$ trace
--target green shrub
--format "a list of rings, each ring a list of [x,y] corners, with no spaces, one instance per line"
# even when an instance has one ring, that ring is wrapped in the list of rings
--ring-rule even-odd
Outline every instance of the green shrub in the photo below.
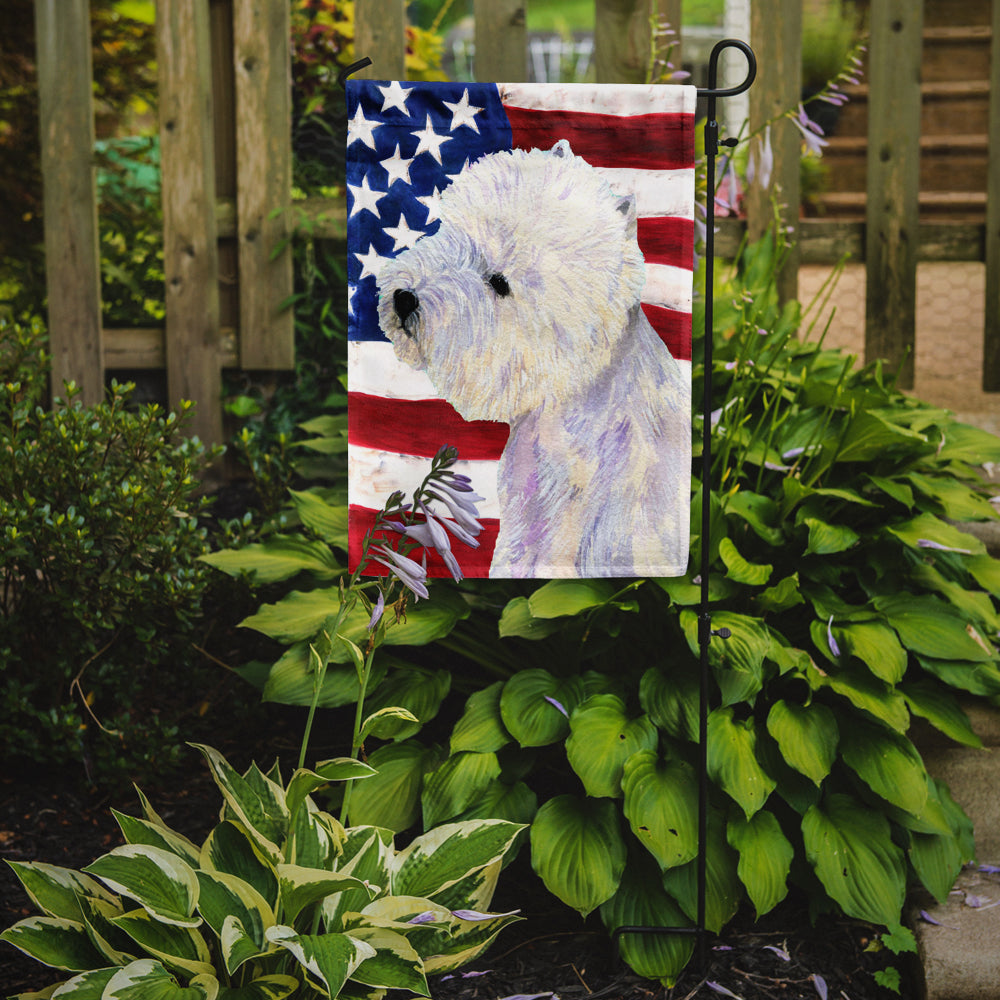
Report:
[[[4,931],[0,938],[49,966],[73,974],[58,991],[68,997],[176,997],[231,1000],[331,997],[378,1000],[391,988],[429,997],[427,975],[452,970],[476,958],[517,914],[487,912],[503,860],[522,828],[505,822],[450,824],[397,850],[389,830],[360,826],[347,829],[313,802],[311,794],[329,783],[370,778],[373,769],[352,758],[339,758],[296,770],[285,786],[276,766],[265,774],[255,765],[241,775],[215,750],[201,746],[225,803],[221,818],[201,846],[168,827],[140,793],[144,819],[114,813],[127,841],[79,872],[43,863],[11,862],[11,867],[42,914],[21,921]]]
[[[0,670],[3,674],[0,738],[6,758],[64,763],[82,757],[91,768],[115,770],[146,755],[175,752],[176,736],[166,716],[157,713],[157,695],[191,660],[185,640],[196,626],[207,575],[197,559],[206,549],[206,532],[197,522],[204,503],[193,498],[208,455],[203,445],[185,434],[186,403],[179,416],[152,406],[130,409],[130,386],[113,384],[105,402],[83,407],[72,384],[51,409],[43,409],[45,359],[40,350],[41,326],[0,323],[0,453],[0,587]]]

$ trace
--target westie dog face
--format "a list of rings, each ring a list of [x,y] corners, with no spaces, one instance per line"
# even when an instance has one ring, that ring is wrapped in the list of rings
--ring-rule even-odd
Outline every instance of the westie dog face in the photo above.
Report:
[[[384,265],[378,277],[380,324],[400,360],[427,373],[436,390],[465,418],[510,421],[550,401],[557,402],[600,376],[610,363],[626,325],[629,310],[637,307],[644,282],[643,258],[637,244],[634,199],[616,196],[600,174],[577,156],[563,140],[550,151],[504,152],[485,156],[462,172],[440,197],[441,228]]]

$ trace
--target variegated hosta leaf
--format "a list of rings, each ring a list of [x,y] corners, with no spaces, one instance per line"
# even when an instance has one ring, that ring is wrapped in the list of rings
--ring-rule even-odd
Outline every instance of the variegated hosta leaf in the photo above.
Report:
[[[296,770],[289,782],[285,795],[286,806],[289,814],[294,815],[306,798],[318,789],[333,781],[351,780],[371,777],[377,773],[373,767],[353,758],[336,758],[319,763],[313,770],[303,768]]]
[[[501,820],[483,820],[446,824],[419,836],[393,859],[393,870],[391,876],[391,891],[395,894],[412,895],[432,898],[465,877],[500,860],[510,848],[522,826]]]
[[[342,826],[334,817],[317,809],[311,799],[307,799],[304,805],[295,812],[288,841],[284,851],[287,861],[309,868],[330,869],[336,867],[336,860],[341,850],[345,834]]]
[[[371,892],[385,892],[389,886],[392,849],[391,832],[372,827],[352,827],[347,832],[337,869],[341,874],[354,876],[368,887],[346,890],[323,899],[322,906],[324,925],[327,930],[344,930],[342,923],[343,914],[362,910],[371,901]]]
[[[733,707],[714,709],[708,719],[707,762],[709,777],[739,804],[748,818],[761,808],[777,784],[760,766],[756,754],[756,735],[753,718],[738,722],[733,717]]]
[[[217,1000],[284,1000],[292,995],[300,987],[300,980],[288,975],[273,974],[259,977],[244,985],[237,987],[223,987],[219,994]]]
[[[571,733],[566,742],[566,754],[571,767],[581,780],[588,796],[618,798],[622,793],[621,788],[623,767],[627,759],[639,750],[654,750],[658,741],[658,732],[652,720],[646,715],[631,720],[626,714],[624,701],[614,695],[593,695],[576,708],[571,715],[570,724]]]
[[[180,986],[174,976],[158,962],[150,959],[141,959],[116,972],[105,988],[101,1000],[216,1000],[219,993],[219,984],[213,975],[200,975],[191,980],[187,987]]]
[[[675,760],[661,761],[654,751],[646,750],[635,754],[626,761],[622,781],[624,796],[624,813],[636,837],[657,861],[662,870],[686,863],[698,854],[698,825],[697,812],[698,790],[696,778],[689,764]]]
[[[600,907],[600,914],[607,931],[613,932],[620,927],[648,926],[657,927],[688,927],[692,924],[675,901],[663,889],[655,863],[638,855],[630,859],[616,893]],[[635,972],[642,976],[657,980],[671,987],[692,956],[695,936],[688,934],[625,934],[619,937],[619,948],[621,956]]]
[[[289,818],[283,788],[253,769],[245,776],[239,775],[218,751],[205,745],[193,744],[206,757],[216,783],[228,807],[239,821],[244,825],[267,858],[274,864],[281,858],[279,845],[285,837]]]
[[[360,926],[350,932],[351,937],[365,942],[375,949],[375,955],[363,961],[351,975],[350,979],[368,986],[390,989],[403,989],[425,997],[430,995],[421,957],[403,935],[389,929],[369,926]]]
[[[480,868],[435,894],[435,901],[452,910],[467,908],[483,911],[489,910],[506,857],[502,857],[487,866]],[[524,830],[523,826],[515,839],[519,838]]]
[[[269,941],[289,951],[296,959],[311,979],[326,989],[331,997],[337,996],[347,980],[364,961],[375,956],[375,949],[367,943],[343,933],[333,933],[318,935],[298,935],[290,926],[276,925],[266,932]]]
[[[111,810],[127,842],[131,844],[142,844],[159,848],[176,855],[193,867],[197,866],[200,852],[198,847],[187,838],[164,826],[150,821],[129,816],[113,809]]]
[[[136,901],[153,917],[164,923],[185,927],[196,927],[201,921],[195,913],[199,891],[198,880],[192,867],[172,852],[143,844],[127,844],[114,849],[83,870],[97,876],[113,891]]]
[[[51,987],[43,993],[21,994],[10,1000],[26,1000],[30,997],[35,998],[50,997],[60,1000],[101,1000],[106,986],[118,971],[120,967],[117,966],[92,970],[73,977],[60,985],[53,992]]]
[[[455,725],[451,736],[450,749],[452,754],[462,751],[495,752],[511,741],[511,736],[503,725],[500,708],[500,697],[503,687],[503,681],[499,681],[471,695],[468,699],[462,716]]]
[[[0,941],[5,941],[42,963],[51,967],[75,972],[102,967],[106,961],[95,949],[82,923],[64,918],[35,916],[20,921],[0,933]]]
[[[46,915],[79,921],[83,916],[79,900],[80,896],[89,896],[113,903],[117,900],[96,879],[75,870],[38,862],[8,861],[9,865],[36,907]]]
[[[759,917],[768,912],[788,894],[787,879],[795,850],[783,833],[774,814],[762,809],[749,819],[737,816],[729,822],[727,830],[728,843],[740,853],[737,872]]]
[[[113,920],[124,912],[120,902],[110,903],[103,899],[88,896],[80,898],[84,921],[93,944],[105,957],[105,964],[123,966],[140,957],[140,950],[136,947],[135,942],[114,925]]]
[[[198,908],[207,923],[221,940],[227,920],[237,920],[242,937],[249,938],[256,954],[266,950],[264,931],[276,922],[272,908],[262,896],[249,884],[226,873],[198,871],[200,894]],[[230,966],[231,948],[226,950],[227,971],[231,974],[249,956],[244,954],[245,949],[241,943],[239,961]],[[230,939],[234,937],[234,929],[230,929]]]
[[[200,868],[205,871],[217,871],[234,876],[251,885],[273,908],[277,905],[278,891],[277,875],[273,866],[250,836],[243,825],[232,821],[224,821],[216,826],[204,843],[201,850]]]
[[[530,834],[532,866],[552,893],[585,916],[614,894],[619,885],[626,861],[626,848],[620,829],[616,805],[609,800],[562,795],[550,799],[541,806],[532,825]]]
[[[370,889],[358,878],[335,871],[326,871],[293,865],[279,864],[277,868],[279,879],[282,909],[285,919],[293,921],[305,907],[346,889],[360,889],[369,893],[369,899],[374,895],[374,891]]]
[[[839,731],[833,712],[826,706],[815,701],[806,706],[777,699],[769,712],[766,725],[769,733],[778,743],[783,758],[792,767],[809,778],[818,786],[830,772],[835,758],[839,737]]]
[[[454,919],[450,932],[439,932],[439,939],[424,956],[424,969],[427,974],[440,974],[458,969],[479,957],[490,945],[503,928],[522,918],[515,912],[491,915],[482,914],[473,920],[454,915],[468,911],[452,911]],[[413,942],[419,951],[421,942],[417,939]]]
[[[179,969],[189,975],[209,974],[213,972],[210,952],[202,935],[194,929],[160,922],[150,916],[145,910],[138,909],[113,918],[112,923],[123,931],[148,953],[159,959],[168,967]]]
[[[433,827],[444,821],[453,819],[480,797],[491,783],[499,777],[501,770],[496,754],[491,752],[461,752],[450,756],[434,771],[426,775],[421,798],[424,827]]]
[[[802,828],[806,855],[827,892],[849,916],[883,925],[892,925],[899,922],[905,891],[905,866],[901,849],[893,843],[888,822],[882,813],[865,806],[847,794],[832,794],[823,802],[810,808],[803,819]]]

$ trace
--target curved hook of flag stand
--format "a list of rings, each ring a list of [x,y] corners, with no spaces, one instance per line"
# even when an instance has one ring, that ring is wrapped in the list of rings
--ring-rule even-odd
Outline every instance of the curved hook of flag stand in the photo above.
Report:
[[[708,88],[698,90],[698,96],[707,98],[707,117],[704,133],[707,174],[705,255],[706,261],[704,344],[704,366],[700,599],[698,635],[700,654],[699,734],[699,776],[697,883],[697,915],[694,927],[624,926],[616,928],[611,937],[619,947],[622,934],[692,934],[696,936],[698,961],[701,972],[706,969],[706,925],[708,777],[707,772],[707,724],[710,674],[708,656],[712,636],[725,639],[732,633],[726,628],[712,630],[709,606],[709,545],[711,513],[709,482],[711,474],[711,418],[712,376],[715,201],[715,160],[721,145],[732,147],[739,141],[735,138],[719,139],[719,127],[716,117],[716,100],[721,97],[735,96],[748,90],[754,81],[757,70],[756,58],[749,44],[737,39],[723,39],[715,45],[710,55],[708,70]],[[744,53],[748,66],[747,76],[737,87],[717,88],[718,60],[725,48],[736,48]]]
[[[708,70],[708,88],[697,90],[698,97],[707,98],[707,119],[704,133],[707,173],[706,235],[705,239],[706,275],[704,341],[703,442],[702,459],[701,584],[698,637],[701,657],[699,711],[699,787],[698,818],[699,848],[697,860],[697,919],[694,927],[624,926],[616,928],[611,937],[617,946],[623,934],[692,934],[697,936],[699,966],[703,971],[706,966],[707,813],[708,809],[707,746],[707,724],[710,675],[708,653],[712,637],[729,638],[729,629],[712,630],[709,606],[709,578],[710,492],[707,487],[711,473],[711,413],[712,377],[715,198],[715,160],[721,145],[736,146],[737,138],[719,139],[719,127],[716,117],[716,99],[744,93],[753,84],[757,70],[756,58],[750,46],[741,40],[723,39],[715,45],[710,55]],[[748,72],[743,82],[736,87],[717,88],[718,63],[721,53],[728,48],[735,48],[743,52],[748,64]],[[347,77],[373,63],[370,58],[365,57],[341,69],[336,81],[345,90]]]

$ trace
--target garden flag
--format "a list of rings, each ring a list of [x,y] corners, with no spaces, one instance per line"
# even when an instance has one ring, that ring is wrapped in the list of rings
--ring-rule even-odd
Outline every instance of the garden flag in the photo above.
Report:
[[[363,537],[391,492],[417,488],[443,444],[458,449],[455,471],[467,476],[480,501],[478,548],[456,545],[453,551],[465,576],[534,577],[678,576],[687,570],[690,505],[691,425],[691,310],[694,227],[694,88],[677,86],[421,83],[348,81],[349,490],[351,567],[360,560]],[[427,572],[443,576],[445,565],[431,551]]]

